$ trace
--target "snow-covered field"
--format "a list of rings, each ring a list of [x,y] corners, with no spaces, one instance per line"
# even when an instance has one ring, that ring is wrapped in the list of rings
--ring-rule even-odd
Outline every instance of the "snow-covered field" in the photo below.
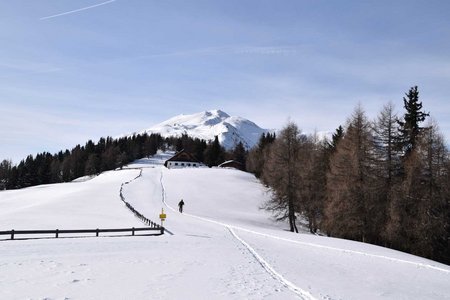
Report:
[[[7,240],[8,236],[0,236],[0,288],[0,299],[450,299],[450,267],[433,261],[384,248],[350,241],[288,232],[286,224],[274,223],[267,212],[258,208],[269,198],[263,188],[251,174],[229,169],[182,169],[168,170],[160,165],[164,156],[147,160],[141,160],[123,170],[111,171],[85,181],[42,186],[15,191],[0,191],[0,230],[21,229],[53,229],[143,227],[142,223],[125,207],[119,196],[121,184],[138,176],[142,168],[142,176],[123,186],[123,193],[127,201],[148,218],[157,221],[162,208],[168,216],[165,225],[169,232],[162,236],[88,236],[78,238]],[[186,203],[184,214],[177,213],[177,203],[182,197]]]

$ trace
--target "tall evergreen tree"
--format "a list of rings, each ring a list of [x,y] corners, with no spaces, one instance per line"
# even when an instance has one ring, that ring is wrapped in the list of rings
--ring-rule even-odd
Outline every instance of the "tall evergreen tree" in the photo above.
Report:
[[[263,133],[260,138],[258,144],[250,150],[247,156],[246,165],[246,169],[251,172],[255,174],[256,177],[264,180],[263,172],[265,163],[268,159],[268,154],[270,153],[270,149],[276,138],[275,133],[271,134],[272,133],[266,133],[268,134]]]
[[[232,152],[232,159],[240,163],[245,167],[246,163],[247,152],[242,142],[239,142],[234,148]]]
[[[205,151],[204,157],[205,161],[205,162],[209,167],[216,166],[217,166],[225,160],[225,150],[220,144],[218,138],[218,136],[215,136],[215,138],[213,142],[209,144]]]
[[[328,141],[328,147],[330,150],[330,152],[334,152],[334,151],[337,147],[337,145],[344,135],[344,130],[342,126],[340,125],[332,135],[332,139],[329,143]]]
[[[9,187],[10,180],[12,167],[12,161],[10,160],[6,160],[5,158],[0,164],[0,191]]]
[[[85,167],[85,175],[94,175],[98,173],[99,173],[100,167],[100,161],[98,156],[96,153],[92,153],[90,154],[89,154]]]
[[[419,135],[423,128],[419,124],[424,121],[429,114],[422,111],[422,102],[419,102],[419,93],[418,88],[419,87],[415,86],[410,88],[410,90],[405,95],[407,96],[403,98],[404,106],[406,111],[403,117],[403,120],[398,120],[398,124],[400,125],[401,141],[400,145],[406,156],[415,148],[418,135]]]

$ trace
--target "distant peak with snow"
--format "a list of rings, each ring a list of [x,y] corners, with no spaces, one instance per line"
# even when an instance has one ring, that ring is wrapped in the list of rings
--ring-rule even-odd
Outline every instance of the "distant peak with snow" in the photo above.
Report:
[[[212,142],[217,135],[221,145],[227,149],[232,149],[241,141],[245,148],[249,149],[256,145],[263,133],[269,132],[269,130],[260,128],[258,125],[242,117],[232,116],[221,110],[216,109],[188,115],[182,114],[169,119],[139,133],[158,133],[165,137],[180,137],[185,134],[193,138],[197,138]]]

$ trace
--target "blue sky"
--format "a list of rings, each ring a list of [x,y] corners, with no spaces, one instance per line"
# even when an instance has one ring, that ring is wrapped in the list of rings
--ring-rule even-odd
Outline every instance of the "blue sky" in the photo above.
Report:
[[[361,103],[369,117],[375,117],[385,103],[392,101],[399,112],[403,113],[402,98],[411,86],[418,85],[425,110],[431,112],[446,138],[450,138],[450,103],[447,91],[450,81],[450,1],[330,1],[310,0],[256,1],[86,0],[2,0],[0,4],[0,159],[11,158],[16,163],[27,155],[45,151],[54,152],[106,136],[114,136],[143,129],[182,113],[189,114],[211,109],[221,109],[230,114],[248,118],[264,128],[281,128],[289,119],[294,121],[306,132],[332,130],[345,122],[357,104]]]

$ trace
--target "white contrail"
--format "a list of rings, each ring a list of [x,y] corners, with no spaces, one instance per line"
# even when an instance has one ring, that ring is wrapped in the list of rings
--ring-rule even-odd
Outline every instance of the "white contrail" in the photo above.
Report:
[[[93,8],[107,4],[117,1],[115,0],[110,0],[105,2],[104,2],[94,5],[70,11],[61,13],[59,14],[48,16],[40,18],[40,20],[44,20],[57,17],[74,13]]]

